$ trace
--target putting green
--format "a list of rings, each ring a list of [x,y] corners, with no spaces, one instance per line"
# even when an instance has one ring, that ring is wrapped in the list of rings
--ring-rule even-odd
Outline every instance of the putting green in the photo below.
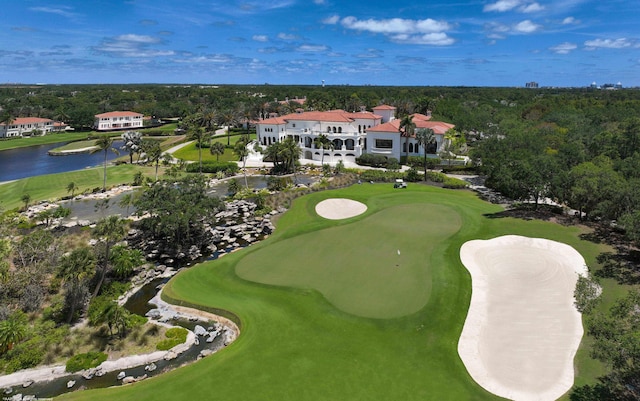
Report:
[[[431,258],[434,249],[458,231],[462,223],[461,216],[450,207],[434,204],[408,204],[390,207],[349,224],[332,227],[281,241],[273,245],[252,253],[240,261],[236,267],[237,274],[242,278],[260,283],[318,290],[336,307],[346,312],[363,317],[382,318],[393,318],[417,312],[428,302],[432,287]]]

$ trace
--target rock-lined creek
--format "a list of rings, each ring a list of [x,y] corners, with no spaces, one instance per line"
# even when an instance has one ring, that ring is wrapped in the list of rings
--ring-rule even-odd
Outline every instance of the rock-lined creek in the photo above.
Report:
[[[53,397],[70,391],[115,386],[146,379],[195,361],[200,358],[211,354],[233,341],[237,335],[237,328],[231,323],[227,325],[214,321],[197,320],[197,317],[177,312],[159,299],[159,290],[180,268],[209,259],[214,259],[263,239],[275,229],[269,218],[280,212],[275,211],[265,216],[255,216],[255,204],[242,200],[226,202],[226,209],[218,213],[214,222],[207,226],[210,242],[204,252],[193,245],[188,251],[175,255],[164,254],[162,250],[154,247],[154,243],[143,238],[140,231],[133,229],[129,232],[127,242],[136,243],[145,252],[147,259],[154,262],[151,267],[140,272],[131,280],[135,289],[118,300],[132,313],[146,316],[160,324],[179,325],[190,330],[191,345],[179,347],[178,352],[170,352],[154,360],[150,355],[137,359],[144,362],[124,368],[115,368],[106,361],[97,368],[88,371],[61,375],[50,380],[33,382],[28,378],[21,383],[1,388],[4,397],[16,401]],[[157,307],[149,306],[150,301]],[[109,368],[103,369],[103,365]]]

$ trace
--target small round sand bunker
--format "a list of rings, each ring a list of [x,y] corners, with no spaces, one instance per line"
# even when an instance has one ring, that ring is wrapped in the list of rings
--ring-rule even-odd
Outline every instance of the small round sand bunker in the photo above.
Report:
[[[578,275],[588,275],[584,258],[571,246],[550,240],[509,235],[488,240],[476,240],[465,243],[460,250],[461,260],[472,276],[472,294],[470,307],[458,346],[458,352],[467,369],[476,382],[489,391],[502,397],[522,401],[535,401],[555,400],[571,388],[574,380],[573,360],[583,333],[580,314],[574,306],[573,294]]]
[[[318,203],[315,208],[316,213],[322,217],[327,219],[336,220],[344,219],[356,216],[362,214],[367,210],[367,206],[360,202],[344,198],[330,198],[332,199],[327,199]]]

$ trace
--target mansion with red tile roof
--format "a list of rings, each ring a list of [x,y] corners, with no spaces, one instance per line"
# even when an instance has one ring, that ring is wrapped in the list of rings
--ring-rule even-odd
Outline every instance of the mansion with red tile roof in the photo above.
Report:
[[[95,115],[94,125],[93,128],[99,131],[108,131],[113,130],[143,128],[143,114],[130,111],[114,111]]]
[[[325,160],[355,162],[355,158],[367,153],[381,155],[399,160],[401,156],[424,156],[425,149],[419,145],[414,135],[408,139],[401,135],[400,120],[395,117],[396,108],[388,105],[381,105],[373,108],[373,111],[349,112],[342,110],[299,112],[263,120],[256,122],[258,142],[264,147],[291,137],[298,143],[302,151],[301,158],[321,161],[323,150],[315,146],[314,139],[324,133],[332,143],[334,149],[324,149]],[[455,125],[443,122],[431,121],[431,115],[413,114],[413,121],[416,126],[416,131],[421,128],[431,128],[435,135],[435,142],[426,149],[427,155],[437,155],[445,145],[445,133]]]
[[[0,124],[0,138],[5,138],[20,137],[32,134],[39,135],[44,135],[54,131],[54,121],[50,119],[34,117],[22,117],[13,119],[8,123],[4,122]]]

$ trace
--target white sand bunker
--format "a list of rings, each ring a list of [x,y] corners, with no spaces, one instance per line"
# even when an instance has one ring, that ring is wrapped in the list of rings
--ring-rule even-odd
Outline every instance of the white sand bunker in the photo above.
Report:
[[[330,199],[327,199],[318,203],[315,208],[316,213],[322,217],[333,220],[345,219],[359,215],[363,213],[367,210],[367,206],[360,202],[343,198],[334,198]]]
[[[472,294],[470,306],[458,347],[458,352],[468,371],[475,381],[487,390],[497,395],[514,400],[555,400],[571,388],[574,380],[573,360],[583,334],[581,315],[575,308],[573,295],[578,275],[587,275],[588,271],[583,257],[573,247],[554,241],[516,236],[504,236],[493,239],[469,241],[462,246],[460,253],[461,261],[470,272],[472,279]]]

